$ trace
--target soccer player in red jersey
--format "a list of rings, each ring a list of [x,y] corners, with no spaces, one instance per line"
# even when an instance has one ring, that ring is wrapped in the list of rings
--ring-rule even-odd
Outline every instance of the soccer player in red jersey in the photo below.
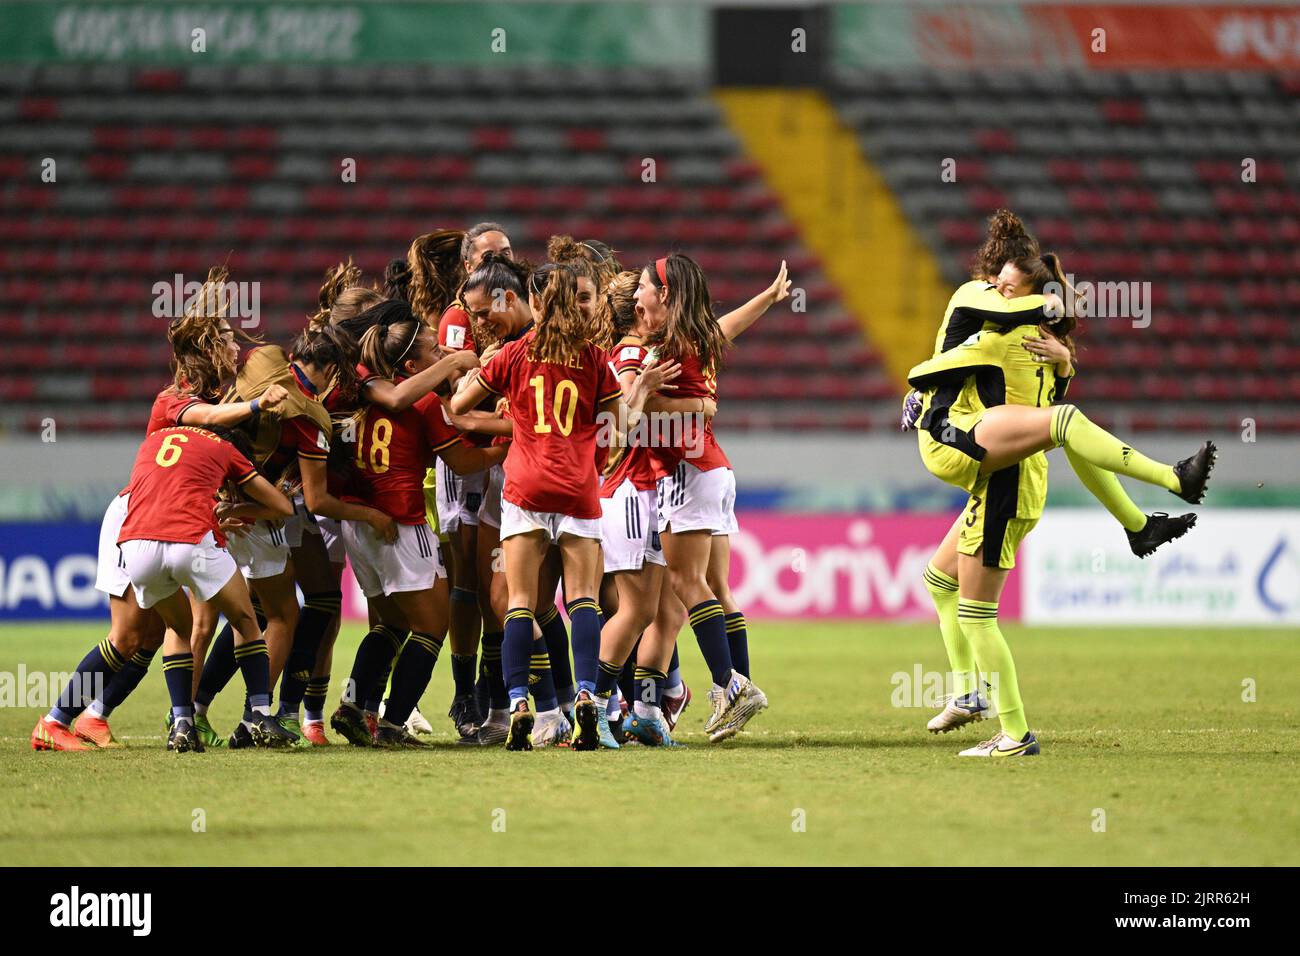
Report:
[[[441,402],[431,393],[396,415],[374,405],[367,407],[357,429],[356,463],[360,476],[355,494],[345,496],[381,510],[398,522],[397,541],[385,541],[363,523],[344,521],[344,539],[357,579],[369,602],[375,624],[360,646],[347,692],[330,723],[354,744],[368,745],[372,740],[361,704],[391,666],[407,627],[411,629],[393,671],[392,691],[374,739],[381,744],[402,744],[414,741],[402,726],[427,684],[445,636],[447,624],[447,586],[435,539],[426,521],[423,485],[429,461],[436,455],[460,472],[482,470],[505,458],[505,448],[478,449],[465,445],[445,417]],[[375,375],[397,381],[430,367],[439,356],[434,332],[415,318],[406,303],[392,300],[379,307],[376,323],[362,338],[363,377]]]
[[[673,423],[652,433],[649,450],[657,479],[658,526],[672,588],[685,607],[714,682],[710,692],[711,712],[704,727],[713,743],[734,736],[753,716],[767,706],[767,697],[750,681],[746,622],[728,587],[730,537],[737,529],[734,512],[735,478],[730,463],[714,438],[711,419],[699,427],[689,421],[683,429]],[[682,370],[673,390],[676,398],[716,398],[716,378],[726,346],[762,314],[762,309],[742,309],[725,316],[725,325],[715,317],[705,275],[690,257],[675,252],[644,267],[635,298],[651,332],[644,342],[659,359],[681,362]],[[784,265],[773,287],[778,301],[788,288]]]
[[[528,278],[529,303],[524,310],[503,294],[482,309],[484,322],[505,345],[451,400],[452,411],[463,414],[493,394],[507,399],[514,428],[502,493],[501,533],[509,598],[503,659],[511,710],[507,749],[530,750],[534,717],[527,702],[530,660],[540,650],[534,641],[534,610],[538,602],[538,575],[548,548],[558,544],[562,555],[567,608],[572,627],[578,693],[574,711],[579,730],[573,748],[586,750],[598,748],[599,718],[594,693],[598,665],[600,622],[595,596],[600,572],[600,512],[595,459],[599,412],[617,412],[621,392],[602,351],[583,337],[584,319],[576,304],[577,278],[572,268],[548,263]],[[670,379],[675,369],[648,370],[631,407],[638,416],[645,395]],[[478,283],[477,271],[466,286],[467,302],[473,310],[495,287]],[[532,328],[521,323],[525,316],[537,316]]]
[[[294,738],[271,718],[269,661],[264,641],[253,612],[246,585],[229,553],[219,544],[214,495],[229,480],[254,502],[229,508],[232,517],[289,516],[293,504],[256,471],[246,456],[234,446],[233,435],[183,425],[156,430],[142,444],[131,475],[129,508],[117,541],[138,604],[145,609],[156,607],[170,630],[163,644],[163,663],[173,714],[168,750],[204,750],[193,725],[193,661],[189,640],[192,623],[190,604],[181,587],[188,587],[196,599],[208,602],[231,622],[237,634],[235,654],[240,664],[254,716],[252,734],[259,746],[281,746]]]
[[[77,749],[118,746],[106,719],[138,686],[162,642],[165,626],[157,613],[139,608],[122,564],[117,539],[129,502],[126,489],[110,503],[101,524],[96,588],[109,594],[110,634],[82,659],[72,680],[61,692],[56,705],[37,727],[44,735],[33,734],[34,749]],[[239,354],[238,339],[248,340],[225,320],[218,291],[228,279],[225,269],[215,267],[183,315],[170,323],[167,336],[173,352],[173,383],[159,393],[151,408],[145,435],[170,425],[235,425],[262,411],[274,411],[286,395],[282,389],[267,390],[258,403],[214,404],[223,382],[233,376]],[[197,647],[206,646],[215,618],[204,620],[205,606],[196,601],[193,608],[196,624],[192,639]]]

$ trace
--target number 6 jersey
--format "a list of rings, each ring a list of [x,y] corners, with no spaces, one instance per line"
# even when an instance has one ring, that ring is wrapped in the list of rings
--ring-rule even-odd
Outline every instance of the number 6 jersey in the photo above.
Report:
[[[525,510],[566,515],[575,518],[597,518],[601,517],[595,456],[598,431],[605,441],[612,438],[612,427],[601,428],[596,416],[600,405],[619,395],[621,391],[604,351],[589,343],[582,351],[576,366],[566,366],[533,360],[529,355],[536,333],[531,332],[508,344],[484,366],[479,381],[491,392],[508,398],[514,436],[505,464],[506,477],[502,498]]]

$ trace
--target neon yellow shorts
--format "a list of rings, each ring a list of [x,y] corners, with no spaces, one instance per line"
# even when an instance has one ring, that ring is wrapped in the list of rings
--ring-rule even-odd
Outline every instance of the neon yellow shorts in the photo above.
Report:
[[[982,555],[985,567],[1014,568],[1016,554],[1021,543],[1038,522],[1039,518],[1002,517],[1004,510],[995,507],[993,515],[989,516],[988,475],[978,480],[962,513],[957,547],[958,553],[970,556]]]

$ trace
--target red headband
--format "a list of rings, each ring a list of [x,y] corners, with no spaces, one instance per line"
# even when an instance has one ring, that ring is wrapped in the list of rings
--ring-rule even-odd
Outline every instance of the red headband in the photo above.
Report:
[[[662,286],[666,287],[669,284],[666,276],[666,268],[667,258],[659,258],[655,264],[655,269]]]

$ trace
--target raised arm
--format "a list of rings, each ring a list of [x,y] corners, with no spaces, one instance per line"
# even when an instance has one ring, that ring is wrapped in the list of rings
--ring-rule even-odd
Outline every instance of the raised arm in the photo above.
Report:
[[[776,278],[768,288],[741,306],[719,318],[718,323],[727,339],[732,342],[763,315],[770,307],[786,298],[789,294],[791,283],[787,276],[787,263],[783,260]]]
[[[453,414],[463,415],[475,408],[492,393],[479,379],[479,375],[470,370],[459,390],[450,398],[448,406]]]

